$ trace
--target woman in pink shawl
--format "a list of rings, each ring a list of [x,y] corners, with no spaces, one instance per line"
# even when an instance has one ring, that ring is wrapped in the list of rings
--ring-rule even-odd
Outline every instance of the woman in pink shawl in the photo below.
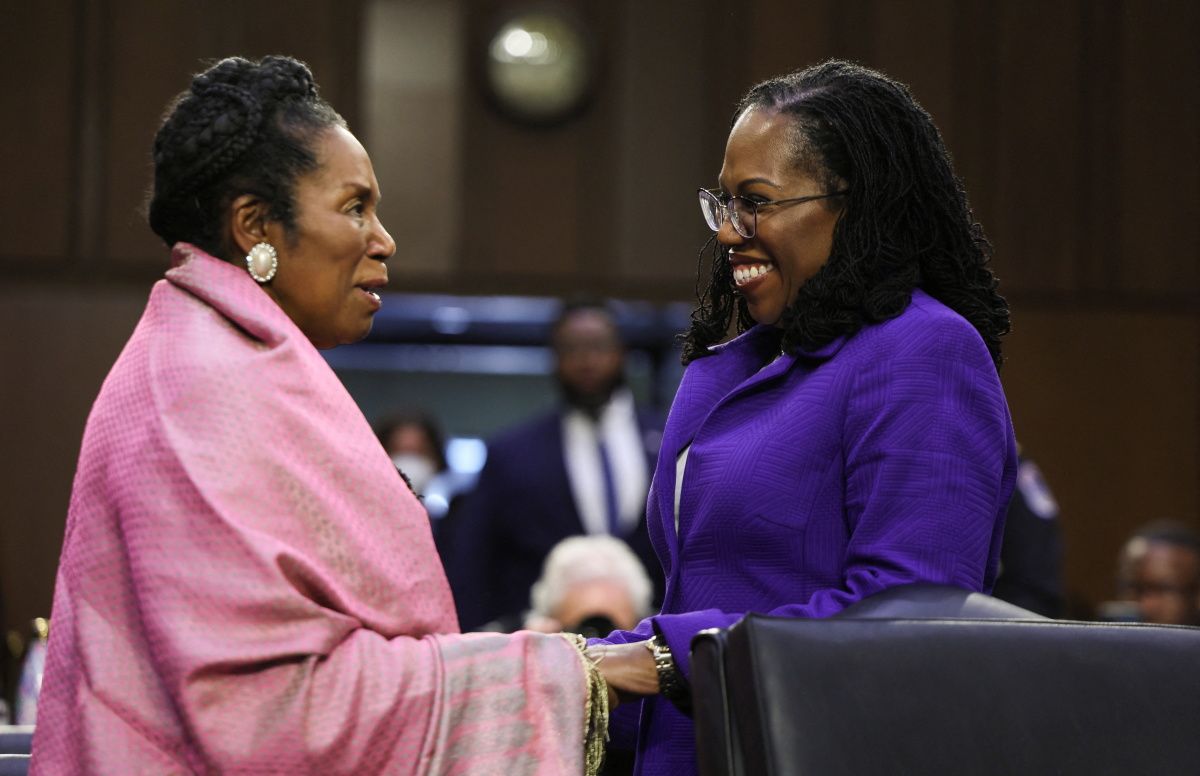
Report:
[[[461,635],[425,514],[317,349],[358,340],[369,331],[396,244],[375,215],[380,195],[368,156],[337,113],[319,98],[307,67],[293,59],[269,57],[257,63],[231,57],[198,76],[174,104],[155,139],[150,227],[172,247],[172,267],[153,289],[144,315],[101,389],[86,427],[55,591],[52,636],[32,760],[34,774],[316,773],[393,774],[571,774],[585,771],[585,738],[592,770],[606,726],[607,688],[576,645],[557,634]]]

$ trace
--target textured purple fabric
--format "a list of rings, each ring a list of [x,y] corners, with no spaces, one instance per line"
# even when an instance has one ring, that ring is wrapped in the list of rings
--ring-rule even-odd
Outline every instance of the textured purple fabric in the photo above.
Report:
[[[795,617],[825,617],[886,588],[914,582],[940,583],[989,592],[996,576],[1004,515],[1015,477],[1017,450],[999,377],[983,342],[969,322],[918,289],[904,314],[810,353],[778,357],[780,336],[776,328],[756,327],[688,367],[672,408],[648,501],[648,526],[668,579],[663,611],[631,631],[611,634],[610,642],[641,641],[655,629],[666,638],[684,675],[690,676],[689,644],[700,629],[729,626],[750,611]],[[638,744],[638,773],[646,775],[695,773],[692,722],[660,697],[644,700]],[[680,506],[679,532],[676,536],[673,507],[676,457],[690,443]]]

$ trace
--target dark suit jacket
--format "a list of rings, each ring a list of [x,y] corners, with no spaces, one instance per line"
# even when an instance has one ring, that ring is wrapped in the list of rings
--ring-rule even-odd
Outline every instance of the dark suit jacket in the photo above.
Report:
[[[553,412],[507,431],[489,444],[487,461],[474,491],[466,496],[460,525],[445,561],[463,631],[471,630],[495,619],[514,617],[528,608],[530,587],[539,578],[546,555],[562,539],[585,532],[575,505],[563,456],[562,411]],[[662,571],[649,540],[643,515],[635,531],[624,538],[642,561],[655,584],[656,600],[661,600]],[[652,413],[638,410],[638,419],[647,459],[648,472],[652,472],[661,436],[662,422]]]
[[[1004,527],[1000,572],[992,596],[1048,617],[1055,618],[1062,616],[1064,600],[1063,581],[1063,548],[1057,507],[1036,465],[1031,461],[1020,458],[1016,485],[1009,505]]]

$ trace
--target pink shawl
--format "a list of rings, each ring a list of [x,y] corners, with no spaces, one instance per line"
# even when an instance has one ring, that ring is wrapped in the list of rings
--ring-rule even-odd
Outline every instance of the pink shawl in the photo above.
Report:
[[[184,243],[174,249],[175,265],[153,289],[145,313],[100,391],[87,425],[71,501],[55,594],[48,662],[35,738],[33,774],[277,773],[282,774],[566,774],[582,772],[586,679],[580,656],[563,637],[536,635],[459,635],[453,604],[423,510],[397,474],[353,400],[309,341],[245,272]]]

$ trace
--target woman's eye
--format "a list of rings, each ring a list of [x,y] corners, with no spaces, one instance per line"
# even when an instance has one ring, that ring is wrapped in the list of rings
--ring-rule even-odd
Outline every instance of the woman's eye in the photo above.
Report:
[[[361,202],[356,202],[350,207],[349,212],[353,213],[359,216],[363,215],[365,212],[365,204]]]

